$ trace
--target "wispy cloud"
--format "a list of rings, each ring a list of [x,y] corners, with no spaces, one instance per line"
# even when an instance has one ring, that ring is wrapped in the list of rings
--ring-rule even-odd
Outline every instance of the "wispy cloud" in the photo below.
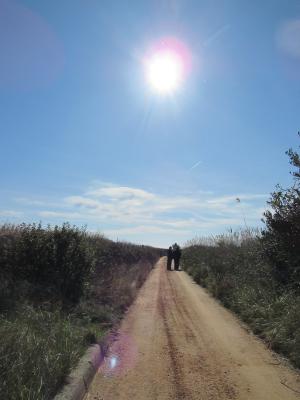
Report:
[[[105,229],[105,233],[109,235],[122,235],[143,234],[148,233],[159,234],[170,234],[174,235],[178,234],[178,230],[174,228],[174,229],[157,226],[145,225],[139,225],[139,226],[123,228],[109,229]],[[182,230],[181,233],[188,234],[190,230]]]
[[[48,201],[37,199],[19,199],[18,204],[23,204],[28,208],[31,204],[31,215],[48,223],[59,223],[66,220],[78,224],[86,224],[93,230],[97,229],[115,238],[122,236],[122,238],[142,241],[144,236],[160,237],[175,238],[179,236],[189,238],[201,234],[208,234],[219,231],[220,232],[228,227],[236,227],[244,225],[244,215],[248,225],[257,225],[262,215],[267,195],[254,193],[236,193],[225,196],[217,196],[210,192],[200,191],[181,195],[175,194],[164,195],[140,188],[117,185],[109,183],[98,182],[80,193],[75,193],[69,196]],[[22,217],[21,211],[7,211],[0,211],[0,216],[17,216]],[[236,202],[236,198],[240,198],[240,202]],[[195,168],[199,162],[192,166]]]
[[[77,212],[57,211],[38,211],[37,214],[39,217],[48,218],[61,218],[65,220],[67,219],[70,220],[78,219],[82,219],[83,215]]]
[[[0,210],[0,217],[20,217],[24,214],[23,213],[22,211],[10,210]]]
[[[127,187],[125,186],[107,186],[103,187],[100,187],[100,188],[88,191],[87,194],[98,198],[106,197],[114,199],[134,198],[147,199],[151,199],[155,196],[153,194],[141,189]]]

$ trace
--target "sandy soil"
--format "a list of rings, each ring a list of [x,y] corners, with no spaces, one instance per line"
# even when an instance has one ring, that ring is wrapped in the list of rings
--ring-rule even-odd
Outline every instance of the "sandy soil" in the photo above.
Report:
[[[285,400],[300,399],[300,376],[283,364],[259,339],[247,332],[236,317],[210,297],[205,290],[195,284],[184,271],[166,271],[166,259],[162,258],[150,275],[140,292],[138,297],[123,320],[121,327],[108,355],[91,385],[86,400],[165,400],[169,399],[204,400],[242,399],[247,400]]]

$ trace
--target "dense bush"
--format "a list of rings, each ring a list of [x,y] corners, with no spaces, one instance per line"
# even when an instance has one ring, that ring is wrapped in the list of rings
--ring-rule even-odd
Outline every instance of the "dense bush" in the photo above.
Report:
[[[244,286],[253,286],[252,294],[254,298],[261,297],[262,293],[267,294],[265,289],[270,286],[271,270],[270,266],[266,263],[262,251],[262,247],[258,237],[258,230],[248,230],[216,236],[212,239],[210,244],[206,244],[202,239],[195,240],[184,248],[183,255],[183,264],[188,273],[192,275],[196,282],[207,288],[217,297],[225,303],[232,302],[232,298],[235,290],[239,290]],[[272,283],[270,289],[273,290]]]
[[[5,307],[9,309],[12,301],[18,302],[23,298],[34,303],[51,302],[58,303],[64,306],[74,306],[85,296],[90,292],[86,290],[99,282],[103,285],[111,286],[111,282],[114,277],[121,277],[128,283],[128,273],[132,278],[131,269],[139,263],[139,268],[135,273],[139,288],[145,277],[159,256],[163,251],[152,247],[120,242],[113,242],[100,235],[92,235],[83,230],[65,223],[61,226],[43,228],[40,224],[3,225],[0,229],[0,268],[1,302],[2,312]]]
[[[89,296],[95,302],[102,305],[113,304],[116,311],[123,312],[126,307],[130,304],[136,295],[138,289],[140,288],[159,256],[164,254],[164,250],[141,245],[134,245],[124,242],[117,242],[107,241],[102,243],[103,239],[97,235],[91,238],[96,257],[95,267],[92,276]]]
[[[83,293],[83,288],[92,270],[94,263],[92,250],[89,245],[86,232],[68,224],[63,224],[62,227],[44,228],[40,225],[28,225],[22,224],[18,226],[2,226],[0,230],[0,275],[2,287],[2,296],[4,292],[11,298],[17,299],[21,297],[60,301],[65,305],[78,302]]]
[[[293,172],[294,180],[294,185],[286,190],[277,185],[277,190],[273,192],[269,203],[271,210],[265,212],[265,217],[266,227],[263,233],[262,241],[264,246],[264,250],[272,265],[274,276],[280,283],[292,287],[300,293],[300,155],[291,149],[287,153],[290,158],[290,163],[297,169]]]

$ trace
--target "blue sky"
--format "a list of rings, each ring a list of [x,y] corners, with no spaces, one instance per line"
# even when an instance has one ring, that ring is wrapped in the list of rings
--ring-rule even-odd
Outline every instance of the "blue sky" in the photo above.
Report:
[[[300,0],[244,1],[159,0],[147,1],[64,0],[60,1],[0,0],[0,222],[29,222],[58,223],[68,221],[80,226],[86,224],[89,230],[103,232],[109,237],[162,246],[176,241],[183,243],[196,236],[220,233],[231,227],[235,230],[245,224],[258,227],[269,194],[278,182],[287,187],[291,182],[285,149],[298,146],[297,132],[300,128]],[[149,45],[169,35],[187,44],[192,58],[191,70],[179,90],[171,96],[160,96],[149,89],[141,61]]]

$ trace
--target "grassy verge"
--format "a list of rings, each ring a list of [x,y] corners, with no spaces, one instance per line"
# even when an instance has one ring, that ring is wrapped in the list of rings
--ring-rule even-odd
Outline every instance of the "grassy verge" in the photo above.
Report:
[[[259,237],[257,232],[243,232],[218,236],[209,240],[199,239],[189,243],[184,250],[182,262],[184,268],[194,279],[197,283],[205,287],[227,307],[234,311],[251,327],[254,332],[265,340],[271,348],[289,358],[296,367],[300,368],[300,296],[293,290],[281,285],[274,279],[271,269],[263,254]]]
[[[91,235],[80,229],[65,224],[61,227],[49,227],[45,229],[38,225],[0,226],[0,398],[10,400],[51,400],[64,382],[65,378],[89,345],[98,341],[122,315],[124,311],[131,303],[161,253],[159,249],[125,243],[115,243],[99,235]]]
[[[102,331],[96,325],[92,326],[69,316],[63,316],[58,312],[52,312],[40,310],[27,306],[20,308],[17,313],[9,318],[1,318],[0,323],[0,329],[1,341],[0,352],[1,398],[26,400],[33,399],[51,399],[62,384],[66,375],[84,352],[93,335],[101,336]]]

